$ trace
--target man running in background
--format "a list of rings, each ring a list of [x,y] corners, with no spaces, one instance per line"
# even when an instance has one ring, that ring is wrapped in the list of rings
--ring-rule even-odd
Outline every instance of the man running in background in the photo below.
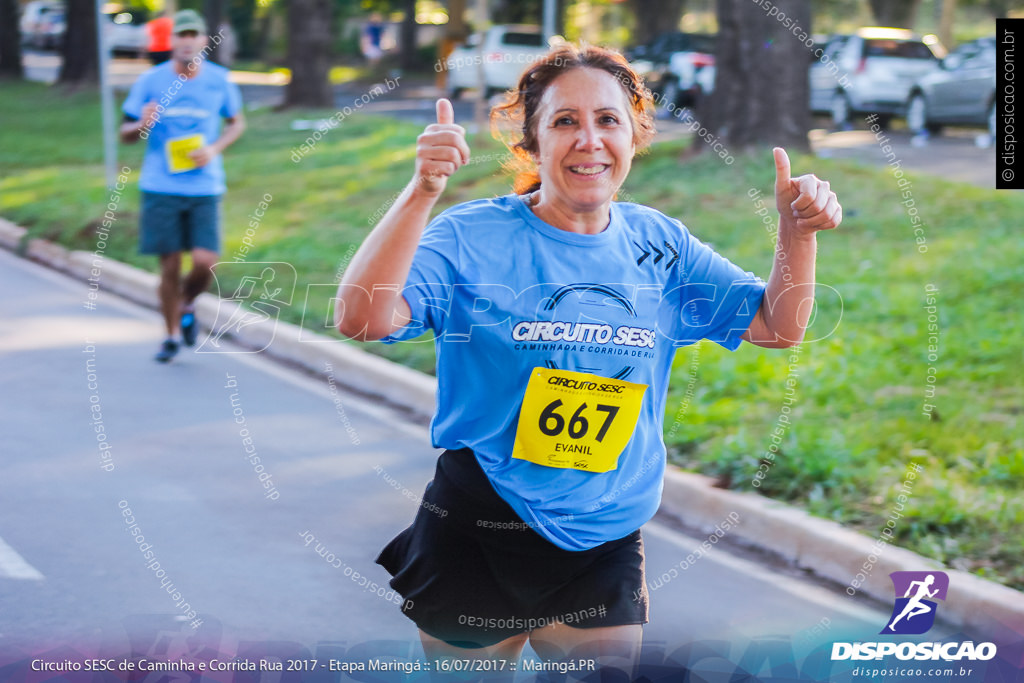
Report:
[[[161,270],[159,294],[167,335],[154,359],[166,363],[178,353],[181,343],[193,346],[198,332],[193,301],[210,283],[220,249],[219,217],[221,196],[226,190],[221,153],[241,135],[245,127],[239,88],[228,80],[229,70],[205,60],[208,39],[206,24],[200,15],[190,9],[174,14],[171,59],[144,72],[133,86],[123,106],[124,120],[120,128],[121,141],[131,144],[143,138],[147,143],[139,185],[142,192],[139,253],[159,255]],[[191,251],[192,269],[185,278],[181,278],[181,252]],[[221,129],[221,118],[228,124]]]

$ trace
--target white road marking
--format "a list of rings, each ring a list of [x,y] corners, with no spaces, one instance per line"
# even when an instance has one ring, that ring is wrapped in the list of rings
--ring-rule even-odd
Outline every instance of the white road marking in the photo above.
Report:
[[[0,578],[18,579],[25,580],[42,580],[46,578],[0,538]]]

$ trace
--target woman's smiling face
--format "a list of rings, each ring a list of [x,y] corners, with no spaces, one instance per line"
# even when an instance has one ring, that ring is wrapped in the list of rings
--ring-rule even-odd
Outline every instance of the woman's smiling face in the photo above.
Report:
[[[600,209],[610,202],[628,174],[635,151],[633,127],[628,100],[622,86],[613,75],[603,70],[588,68],[576,68],[556,78],[545,90],[535,115],[537,150],[534,159],[537,164],[541,181],[541,193],[545,202],[553,202],[570,213],[589,213]]]

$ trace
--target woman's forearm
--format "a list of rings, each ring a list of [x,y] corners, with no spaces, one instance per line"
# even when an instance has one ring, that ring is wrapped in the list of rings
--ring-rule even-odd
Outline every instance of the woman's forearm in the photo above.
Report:
[[[417,140],[415,172],[413,178],[357,251],[340,284],[335,304],[335,324],[342,334],[360,340],[376,340],[393,333],[408,323],[412,312],[400,292],[408,277],[419,240],[429,220],[431,211],[445,188],[448,178],[462,165],[468,162],[470,152],[465,140],[465,130],[454,123],[452,104],[444,98],[436,102],[437,124],[429,124]]]
[[[335,309],[335,324],[343,335],[362,340],[380,339],[405,325],[409,319],[409,308],[400,292],[408,276],[419,240],[438,198],[417,191],[417,181],[413,180],[405,189],[361,245],[346,270],[339,287]]]
[[[796,345],[802,341],[813,307],[815,291],[815,267],[817,243],[815,233],[799,233],[783,219],[780,224],[772,269],[769,277],[761,310],[770,337],[765,342],[775,342],[780,346]]]
[[[782,348],[797,345],[802,341],[813,309],[815,289],[816,236],[818,231],[834,229],[842,221],[842,209],[828,183],[809,173],[792,179],[789,157],[781,147],[773,150],[776,166],[776,206],[779,213],[779,227],[773,264],[762,303],[750,326],[742,338],[759,346],[773,348]]]

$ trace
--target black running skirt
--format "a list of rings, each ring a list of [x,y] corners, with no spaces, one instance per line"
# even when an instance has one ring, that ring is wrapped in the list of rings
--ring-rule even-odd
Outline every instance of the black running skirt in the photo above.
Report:
[[[648,619],[648,597],[644,577],[644,552],[640,530],[585,551],[569,551],[555,546],[522,521],[512,508],[496,493],[471,450],[446,451],[439,457],[434,478],[427,486],[414,523],[385,546],[377,560],[393,577],[389,584],[406,599],[402,609],[425,633],[459,647],[474,648],[487,647],[510,637],[557,621],[578,629],[647,623]]]

